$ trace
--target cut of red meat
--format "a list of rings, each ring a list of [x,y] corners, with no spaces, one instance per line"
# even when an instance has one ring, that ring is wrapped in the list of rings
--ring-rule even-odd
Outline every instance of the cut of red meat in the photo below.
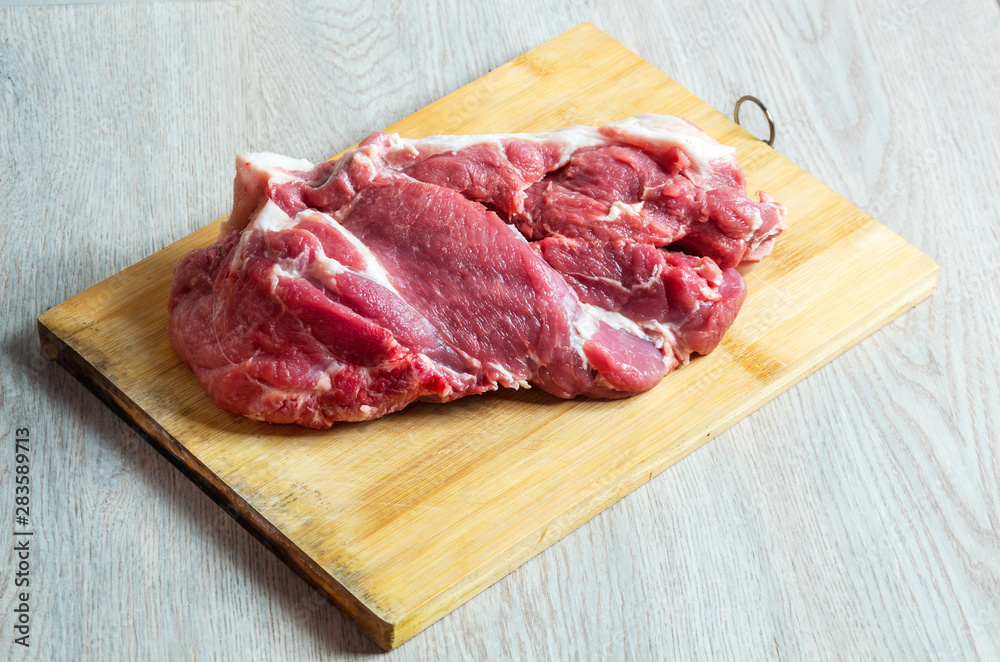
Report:
[[[577,127],[549,133],[435,137],[410,141],[378,131],[337,161],[316,165],[267,153],[238,158],[233,210],[215,245],[192,252],[177,265],[169,302],[171,339],[178,353],[221,407],[259,420],[326,428],[338,421],[366,420],[399,409],[416,400],[445,401],[502,387],[537,386],[559,397],[620,398],[649,389],[692,354],[712,352],[734,319],[746,295],[743,280],[732,267],[762,259],[784,227],[784,209],[764,193],[756,203],[748,197],[733,152],[681,119],[646,114],[597,128]]]

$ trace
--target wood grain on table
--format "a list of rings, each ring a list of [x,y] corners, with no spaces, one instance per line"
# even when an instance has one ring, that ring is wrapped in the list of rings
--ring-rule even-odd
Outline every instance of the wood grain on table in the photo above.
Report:
[[[682,2],[632,9],[611,2],[536,4],[300,3],[243,1],[6,8],[0,11],[0,218],[2,224],[3,436],[9,444],[15,427],[32,426],[35,537],[32,649],[25,651],[6,639],[12,659],[349,659],[375,652],[375,646],[37,349],[32,320],[46,309],[185,235],[228,210],[233,154],[262,148],[318,161],[580,22],[588,19],[725,113],[743,92],[763,97],[778,121],[777,149],[937,260],[942,270],[934,297],[737,425],[396,651],[397,659],[530,659],[797,658],[996,659],[1000,654],[1000,465],[998,458],[1000,335],[1000,206],[994,193],[1000,147],[1000,6],[995,2],[770,2],[745,10],[719,2]],[[13,489],[0,489],[0,505],[12,512]],[[2,582],[4,605],[14,601],[13,582]],[[0,471],[12,475],[13,453],[7,452]]]

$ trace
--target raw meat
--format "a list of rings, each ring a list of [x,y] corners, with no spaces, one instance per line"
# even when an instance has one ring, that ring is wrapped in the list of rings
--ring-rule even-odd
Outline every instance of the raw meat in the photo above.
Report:
[[[397,410],[416,400],[441,402],[494,389],[537,386],[559,397],[618,398],[648,390],[692,354],[712,352],[734,319],[746,295],[743,280],[734,267],[762,259],[784,227],[785,210],[764,193],[756,203],[747,196],[734,153],[682,119],[645,114],[596,128],[576,127],[550,133],[435,137],[411,141],[378,131],[334,163],[313,164],[267,153],[238,158],[233,210],[214,245],[191,253],[178,263],[169,301],[171,339],[177,351],[220,407],[259,420],[326,428],[338,421],[366,420]]]

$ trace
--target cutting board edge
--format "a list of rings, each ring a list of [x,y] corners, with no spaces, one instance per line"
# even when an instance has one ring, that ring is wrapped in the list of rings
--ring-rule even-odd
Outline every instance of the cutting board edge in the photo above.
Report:
[[[238,523],[312,587],[324,595],[361,628],[374,642],[387,651],[398,646],[396,624],[381,617],[309,557],[277,528],[201,462],[117,387],[107,376],[90,364],[53,329],[46,325],[43,314],[36,319],[39,342],[44,353],[76,379]]]

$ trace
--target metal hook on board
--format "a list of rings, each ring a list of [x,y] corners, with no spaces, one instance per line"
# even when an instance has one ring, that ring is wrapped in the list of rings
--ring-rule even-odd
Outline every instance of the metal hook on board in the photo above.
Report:
[[[764,142],[773,147],[775,136],[775,125],[772,117],[766,105],[758,98],[752,95],[744,95],[738,99],[735,105],[733,117],[735,122],[740,125],[739,114],[741,105],[746,101],[750,101],[759,107],[763,112],[767,120],[769,129],[769,134],[768,139]]]

